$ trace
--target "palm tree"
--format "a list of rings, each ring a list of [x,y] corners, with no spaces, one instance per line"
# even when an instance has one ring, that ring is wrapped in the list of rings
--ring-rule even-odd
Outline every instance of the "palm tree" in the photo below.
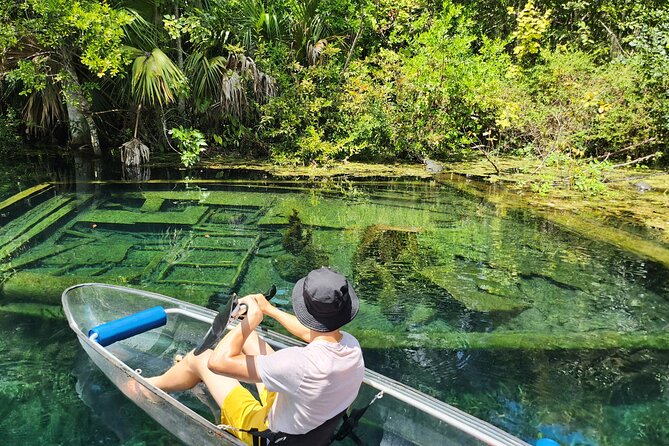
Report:
[[[186,85],[186,79],[183,73],[161,49],[155,48],[149,52],[144,52],[135,48],[130,48],[136,55],[131,70],[131,94],[137,105],[136,116],[133,138],[122,145],[122,161],[127,165],[136,165],[149,160],[149,149],[137,136],[141,111],[143,104],[160,108],[176,101],[180,92],[184,91]]]

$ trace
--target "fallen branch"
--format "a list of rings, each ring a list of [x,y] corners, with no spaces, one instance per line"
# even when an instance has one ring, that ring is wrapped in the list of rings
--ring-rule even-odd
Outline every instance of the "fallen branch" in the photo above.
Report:
[[[484,146],[486,145],[480,144],[473,147],[476,148],[480,150],[484,155],[488,162],[492,165],[495,170],[497,175],[500,175],[500,171],[496,164],[495,163],[491,158],[487,152],[487,151],[482,148],[487,146]]]
[[[654,158],[658,156],[658,153],[653,154],[638,158],[634,160],[623,163],[617,164],[612,166],[613,168],[617,168],[626,166],[639,163],[644,161],[650,159]]]
[[[658,138],[652,137],[643,141],[632,144],[624,148],[618,150],[614,152],[608,152],[602,155],[595,157],[595,159],[601,159],[608,160],[610,156],[616,155],[635,148],[642,145],[652,142]]]
[[[112,109],[108,110],[95,112],[92,112],[91,115],[95,116],[108,113],[122,112],[126,112],[129,110],[125,109]]]

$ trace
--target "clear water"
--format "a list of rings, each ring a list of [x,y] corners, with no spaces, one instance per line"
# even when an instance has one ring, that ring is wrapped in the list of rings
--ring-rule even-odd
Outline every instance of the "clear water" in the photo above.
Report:
[[[325,262],[352,278],[364,305],[349,330],[360,339],[368,366],[461,408],[529,441],[545,435],[571,445],[654,445],[667,444],[669,407],[669,275],[666,268],[597,241],[586,239],[526,213],[509,213],[443,185],[413,181],[381,181],[273,182],[267,181],[183,184],[79,185],[49,191],[10,212],[1,220],[0,243],[14,248],[4,260],[0,344],[4,372],[0,377],[0,429],[9,444],[175,444],[175,440],[123,398],[85,358],[64,320],[58,317],[59,295],[63,288],[77,282],[107,282],[145,288],[215,308],[232,290],[241,294],[265,290],[272,282],[278,286],[277,305],[287,308],[294,278],[312,262]],[[310,252],[294,258],[286,253],[283,242],[293,208],[311,235]],[[10,244],[41,221],[45,227],[21,247]],[[72,209],[58,220],[50,221],[61,209]]]

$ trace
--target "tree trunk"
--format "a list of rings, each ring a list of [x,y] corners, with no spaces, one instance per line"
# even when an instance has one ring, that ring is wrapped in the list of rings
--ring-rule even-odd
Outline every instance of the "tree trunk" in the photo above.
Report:
[[[176,39],[177,60],[177,64],[179,68],[183,73],[184,69],[184,54],[181,35]],[[179,93],[178,100],[178,105],[177,105],[179,116],[182,119],[185,115],[185,98],[183,94]],[[180,12],[178,2],[175,5],[175,16],[177,20],[180,18]]]
[[[64,82],[64,92],[69,120],[70,142],[74,145],[82,146],[89,140],[95,156],[100,156],[102,155],[97,128],[90,109],[90,104],[84,93],[75,70],[72,64],[71,56],[68,54],[63,54],[65,69],[68,75]]]

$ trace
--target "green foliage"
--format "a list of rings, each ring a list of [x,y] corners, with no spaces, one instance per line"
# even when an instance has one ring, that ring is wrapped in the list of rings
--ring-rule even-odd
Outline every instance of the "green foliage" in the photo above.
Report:
[[[614,148],[633,147],[636,153],[643,153],[652,148],[653,136],[657,132],[653,115],[657,102],[645,89],[642,74],[634,60],[623,61],[599,67],[590,55],[579,51],[543,51],[542,56],[546,62],[526,72],[520,72],[511,79],[515,85],[513,97],[487,100],[496,105],[498,111],[497,122],[507,147],[531,144],[538,155],[545,157],[556,151],[567,153],[577,157],[601,155]]]
[[[559,186],[564,189],[574,190],[586,195],[596,196],[608,193],[607,183],[607,175],[612,169],[612,164],[607,161],[601,161],[575,157],[573,155],[561,152],[554,152],[546,157],[544,164],[547,168],[537,175],[535,180],[530,183],[531,190],[541,195],[549,195],[555,187]]]
[[[428,29],[431,17],[430,1],[424,0],[376,0],[371,3],[373,3],[373,19],[372,23],[374,31],[379,35],[383,42],[387,42],[390,46],[395,48],[404,46],[408,44],[421,33]]]
[[[0,48],[7,50],[11,48],[25,51],[24,55],[33,55],[26,43],[31,39],[36,45],[39,53],[46,57],[53,56],[61,57],[68,53],[78,54],[80,62],[98,77],[113,76],[120,73],[125,62],[125,55],[121,43],[123,36],[123,26],[129,23],[132,19],[128,13],[112,8],[109,4],[88,0],[73,2],[62,0],[52,0],[47,2],[38,0],[27,0],[14,8],[6,4],[1,5],[0,17],[3,21],[3,27],[8,25],[18,33],[14,38],[2,38]],[[37,60],[33,57],[23,61],[39,63],[42,59]]]
[[[339,67],[335,62],[330,61],[322,64],[305,67],[296,62],[291,67],[290,75],[279,80],[279,88],[282,94],[276,97],[270,98],[268,103],[260,108],[261,116],[259,132],[261,138],[272,143],[272,156],[276,161],[284,163],[308,163],[312,161],[326,163],[331,160],[345,158],[348,152],[343,146],[332,142],[332,136],[338,116],[337,109],[334,105],[337,98],[337,82],[340,74]],[[326,52],[331,53],[332,49],[328,48]]]
[[[181,126],[177,128],[172,128],[168,133],[176,140],[180,150],[181,163],[186,167],[191,167],[199,161],[201,153],[205,151],[207,144],[203,135],[199,130],[191,128],[185,128]]]
[[[64,0],[11,2],[0,0],[0,49],[7,64],[1,67],[16,110],[24,108],[27,128],[53,134],[54,126],[66,119],[62,100],[86,114],[99,109],[131,110],[131,115],[100,113],[95,118],[113,138],[137,116],[136,127],[150,146],[163,145],[163,119],[167,127],[202,128],[218,149],[256,155],[267,154],[277,163],[327,165],[338,161],[453,160],[510,153],[546,158],[557,151],[574,160],[586,157],[635,159],[666,151],[669,134],[669,24],[669,9],[663,0],[522,1],[338,0],[327,2],[316,0],[218,0],[213,2],[133,3],[134,11],[91,0],[68,3]],[[97,77],[118,75],[132,58],[129,87],[120,80],[103,82]],[[148,107],[146,119],[139,121],[138,104]],[[187,151],[187,163],[195,162],[195,151]]]
[[[122,27],[133,19],[125,11],[113,9],[107,2],[58,2],[52,1],[48,2],[38,1],[38,3],[62,3],[62,7],[68,4],[71,9],[65,21],[75,29],[72,35],[76,36],[76,41],[81,50],[80,61],[100,78],[106,75],[114,76],[120,72],[125,63],[125,54],[120,44],[124,34]]]
[[[27,96],[34,92],[39,92],[45,89],[48,81],[46,72],[47,68],[45,64],[47,58],[43,57],[36,57],[29,61],[25,60],[18,61],[16,68],[8,73],[6,79],[12,84],[19,84],[22,88],[18,95]]]
[[[634,32],[628,39],[629,44],[634,50],[638,58],[639,68],[645,75],[648,81],[649,89],[648,95],[660,95],[655,112],[656,121],[662,129],[665,139],[669,132],[669,5],[661,9],[653,9],[645,10],[630,24]]]
[[[13,109],[9,109],[4,115],[0,115],[0,153],[4,153],[16,150],[16,146],[21,144],[21,140],[19,133],[20,120],[18,119],[17,114]]]
[[[188,14],[177,18],[173,15],[165,15],[163,19],[163,25],[171,39],[178,39],[182,36],[188,35],[190,42],[196,45],[206,44],[212,37],[212,32],[210,28],[204,25],[202,16],[195,14]]]
[[[590,195],[598,195],[606,192],[607,188],[604,182],[605,177],[604,176],[606,171],[610,170],[611,166],[608,162],[601,163],[596,161],[591,161],[586,163],[581,164],[579,169],[573,175],[574,188],[577,190]]]
[[[519,60],[523,60],[538,54],[541,48],[541,41],[550,25],[550,18],[551,10],[547,10],[542,14],[534,4],[534,0],[528,0],[524,8],[517,13],[513,8],[509,8],[509,13],[516,15],[517,29],[512,33],[512,37],[516,42],[513,52]]]
[[[369,159],[392,159],[398,157],[421,160],[425,156],[440,159],[457,159],[472,155],[472,147],[478,144],[484,130],[479,114],[481,106],[477,97],[485,93],[488,84],[502,75],[500,69],[509,59],[502,54],[502,46],[496,41],[485,40],[481,54],[476,54],[473,44],[476,38],[471,32],[471,21],[463,8],[446,2],[443,11],[432,19],[432,26],[426,31],[414,37],[405,50],[399,52],[383,49],[365,61],[357,61],[351,64],[342,95],[343,121],[341,132],[360,150],[360,156]]]

